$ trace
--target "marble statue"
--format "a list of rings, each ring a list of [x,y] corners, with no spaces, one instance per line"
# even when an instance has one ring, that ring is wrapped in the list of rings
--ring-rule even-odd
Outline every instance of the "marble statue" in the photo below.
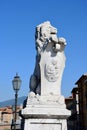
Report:
[[[57,29],[51,25],[49,21],[48,21],[41,24],[36,27],[36,32],[35,36],[36,46],[37,53],[36,58],[36,63],[34,72],[30,79],[30,91],[34,92],[36,94],[43,95],[43,93],[50,92],[46,94],[48,95],[49,93],[51,94],[60,94],[60,90],[61,82],[62,75],[65,64],[65,60],[64,49],[66,45],[66,40],[63,38],[62,37],[58,38],[57,35]],[[52,93],[51,91],[52,89]],[[59,89],[56,89],[57,88]],[[46,92],[43,92],[44,91]],[[56,93],[55,92],[56,90]]]
[[[70,115],[70,111],[66,109],[65,101],[64,96],[61,95],[61,84],[63,72],[65,65],[66,58],[64,53],[64,49],[66,45],[66,40],[62,37],[58,37],[57,34],[57,29],[51,25],[49,21],[48,21],[41,24],[36,27],[35,39],[36,51],[36,62],[34,71],[30,78],[30,85],[29,83],[30,88],[30,92],[29,92],[26,104],[26,106],[22,111],[22,116],[24,119],[24,130],[49,130],[67,130],[67,119]]]

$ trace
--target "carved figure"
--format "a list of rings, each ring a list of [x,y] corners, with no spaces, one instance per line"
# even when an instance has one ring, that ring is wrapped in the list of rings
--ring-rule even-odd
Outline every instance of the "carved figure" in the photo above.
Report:
[[[45,73],[46,77],[48,80],[49,81],[54,82],[58,79],[59,73],[60,68],[61,70],[61,66],[62,65],[58,64],[57,60],[52,60],[50,64],[48,64],[50,63],[46,64],[45,69]]]
[[[36,63],[34,72],[30,79],[30,91],[32,91],[36,94],[40,94],[41,92],[41,73],[40,62],[42,53],[44,53],[46,51],[48,54],[49,59],[50,59],[48,63],[45,63],[44,70],[45,76],[49,83],[50,82],[55,82],[58,78],[60,74],[60,70],[62,66],[59,60],[62,58],[57,59],[57,55],[59,51],[60,52],[62,53],[64,49],[66,44],[66,40],[63,38],[58,38],[57,35],[57,29],[51,25],[49,21],[48,21],[46,22],[45,22],[41,24],[36,27],[35,39],[36,43],[36,48],[37,52],[36,59]],[[52,56],[52,58],[49,57]],[[59,57],[61,57],[60,55]]]
[[[46,48],[47,44],[51,42],[52,41],[56,43],[58,42],[58,39],[56,35],[57,31],[57,29],[52,26],[51,25],[49,21],[45,22],[36,27],[36,36],[35,34],[36,42],[36,47],[39,54],[42,52],[40,51],[42,51]]]

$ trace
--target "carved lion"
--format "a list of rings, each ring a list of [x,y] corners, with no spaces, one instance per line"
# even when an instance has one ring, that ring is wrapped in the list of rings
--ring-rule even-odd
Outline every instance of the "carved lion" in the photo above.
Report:
[[[66,40],[63,38],[58,38],[57,35],[57,29],[51,25],[49,21],[48,21],[46,22],[45,22],[37,26],[36,29],[35,37],[36,45],[37,52],[36,59],[36,63],[35,67],[34,72],[30,79],[30,91],[32,91],[36,94],[40,94],[41,92],[41,75],[40,64],[41,54],[44,50],[48,48],[49,45],[52,45],[49,47],[51,47],[50,51],[51,49],[54,53],[56,55],[58,51],[61,52],[63,52],[64,48],[66,44]],[[45,69],[46,69],[46,73],[45,74],[48,80],[49,81],[53,82],[58,78],[59,74],[60,65],[59,67],[56,62],[53,62],[49,64],[46,64]]]
[[[46,47],[48,43],[52,42],[52,41],[57,43],[58,41],[57,34],[56,36],[57,32],[57,29],[52,26],[48,20],[47,22],[45,22],[36,27],[36,32],[35,36],[36,40],[36,47],[38,52],[40,53],[42,50],[42,49],[46,49],[44,48]]]

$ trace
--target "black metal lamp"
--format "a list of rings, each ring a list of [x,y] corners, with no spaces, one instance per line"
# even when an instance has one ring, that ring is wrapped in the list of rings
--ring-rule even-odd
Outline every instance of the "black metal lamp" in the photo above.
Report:
[[[14,91],[17,91],[17,93],[19,89],[20,91],[21,81],[21,80],[17,73],[16,74],[16,75],[12,81]]]
[[[16,72],[16,75],[12,81],[14,92],[15,90],[15,113],[14,126],[14,130],[16,130],[16,126],[17,114],[17,107],[18,93],[19,89],[20,91],[21,82],[22,82],[20,78]]]

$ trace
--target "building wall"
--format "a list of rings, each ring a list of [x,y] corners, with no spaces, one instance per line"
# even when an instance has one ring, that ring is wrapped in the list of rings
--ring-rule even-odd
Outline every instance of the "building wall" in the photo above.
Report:
[[[10,107],[8,106],[8,107],[3,107],[3,108],[0,108],[0,130],[10,130],[11,129],[11,125],[12,125],[12,120],[14,118],[14,112],[12,111],[12,107]],[[19,112],[21,108],[20,107],[17,108],[17,111],[19,113]],[[20,117],[19,116],[17,116],[17,120],[20,120]],[[17,114],[18,115],[18,114]]]
[[[10,128],[11,124],[0,124],[0,130],[10,130],[11,126]]]
[[[78,88],[76,87],[74,87],[72,91],[72,96],[70,97],[72,97],[70,101],[70,103],[69,101],[67,105],[66,103],[67,108],[70,110],[71,110],[71,115],[68,120],[69,124],[70,130],[78,130],[78,116],[79,110],[78,97]],[[68,98],[68,100],[69,100],[69,99]],[[69,107],[68,108],[68,106],[69,106]]]
[[[87,75],[82,75],[78,81],[75,83],[78,85],[78,89],[79,103],[79,126],[80,130],[87,130]]]

